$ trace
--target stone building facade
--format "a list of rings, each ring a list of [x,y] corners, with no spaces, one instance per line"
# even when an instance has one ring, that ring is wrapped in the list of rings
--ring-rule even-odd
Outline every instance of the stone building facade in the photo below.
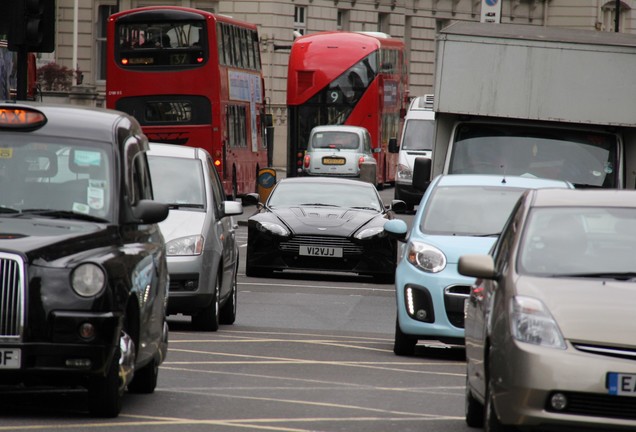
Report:
[[[56,49],[52,54],[40,54],[39,64],[52,61],[73,69],[79,69],[83,75],[82,84],[73,88],[83,95],[82,101],[89,99],[97,106],[103,106],[105,93],[105,26],[107,17],[114,12],[142,6],[161,5],[177,5],[196,8],[232,16],[258,25],[267,97],[276,128],[274,166],[285,166],[286,124],[286,83],[289,48],[294,38],[294,31],[304,34],[326,30],[381,31],[404,40],[408,50],[410,92],[413,96],[431,93],[434,80],[435,38],[438,30],[456,20],[480,21],[483,0],[235,0],[231,1],[183,0],[57,0],[57,26]],[[634,10],[636,0],[506,0],[499,0],[501,4],[501,22],[586,29],[601,31],[615,31],[615,8],[620,3],[619,32],[636,33]]]

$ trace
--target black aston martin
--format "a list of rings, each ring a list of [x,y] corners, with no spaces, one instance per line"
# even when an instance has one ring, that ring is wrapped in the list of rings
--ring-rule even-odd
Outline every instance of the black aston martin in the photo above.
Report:
[[[294,177],[280,180],[273,189],[265,204],[259,204],[259,211],[248,219],[248,241],[246,271],[247,276],[269,276],[274,271],[288,270],[346,272],[372,277],[379,283],[393,283],[397,257],[397,241],[385,235],[383,228],[386,221],[394,218],[394,212],[402,211],[406,206],[403,201],[395,200],[386,208],[373,184],[358,180],[323,177]]]

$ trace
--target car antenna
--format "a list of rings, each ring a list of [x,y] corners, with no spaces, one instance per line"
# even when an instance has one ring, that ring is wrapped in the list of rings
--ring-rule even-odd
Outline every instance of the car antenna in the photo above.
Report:
[[[506,184],[507,183],[506,178],[506,168],[505,164],[501,164],[500,167],[501,168],[503,169],[503,173],[502,184]]]

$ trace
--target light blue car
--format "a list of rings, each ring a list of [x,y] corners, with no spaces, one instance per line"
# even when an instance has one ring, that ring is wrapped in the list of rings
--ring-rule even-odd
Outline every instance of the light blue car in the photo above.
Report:
[[[409,233],[402,248],[396,271],[395,282],[397,306],[397,318],[393,351],[398,355],[413,355],[418,340],[436,340],[444,343],[464,345],[464,301],[468,296],[474,279],[459,274],[457,270],[459,255],[487,253],[495,241],[523,191],[538,188],[574,188],[571,184],[565,181],[520,177],[506,177],[499,175],[440,175],[433,180],[422,198]],[[406,227],[396,220],[385,226],[385,232],[398,238],[405,237]]]

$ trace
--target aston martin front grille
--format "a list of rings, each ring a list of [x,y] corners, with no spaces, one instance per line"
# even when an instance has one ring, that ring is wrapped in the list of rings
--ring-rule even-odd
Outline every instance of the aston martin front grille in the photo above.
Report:
[[[19,256],[5,253],[0,253],[0,339],[12,339],[20,337],[23,325],[24,309],[24,296],[25,286],[23,266],[23,261]]]
[[[299,251],[300,245],[317,246],[327,247],[342,248],[344,257],[362,254],[364,250],[363,247],[352,242],[348,238],[329,236],[299,235],[301,236],[295,236],[286,241],[280,243],[280,250],[284,252],[295,253],[296,255]]]

